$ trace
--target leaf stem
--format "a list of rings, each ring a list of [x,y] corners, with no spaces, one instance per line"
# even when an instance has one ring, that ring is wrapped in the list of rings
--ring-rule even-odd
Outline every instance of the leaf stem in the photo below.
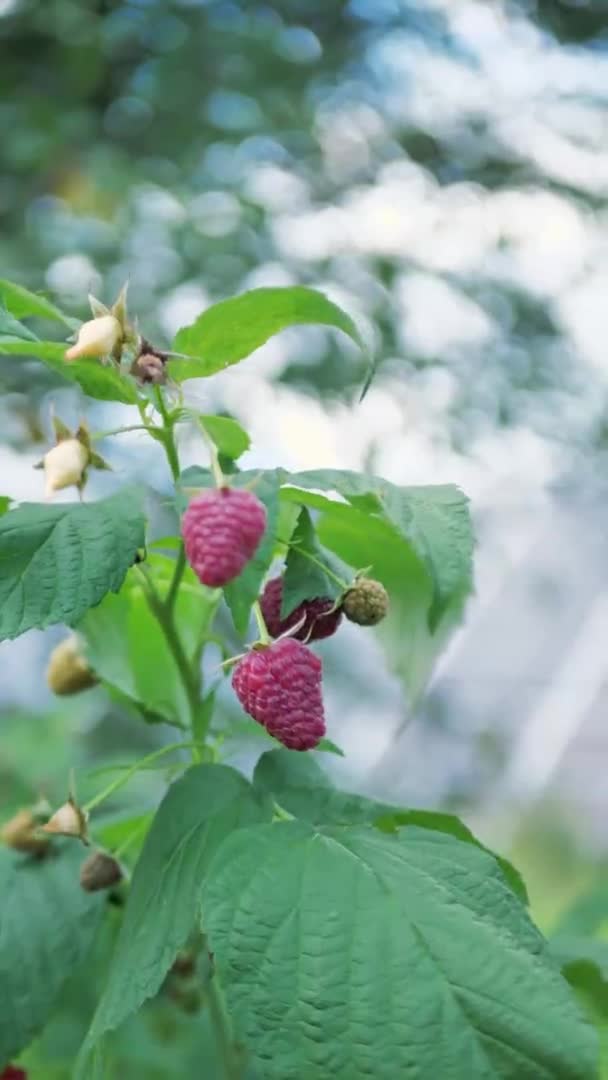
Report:
[[[140,565],[134,568],[139,574],[150,609],[157,619],[180,674],[188,702],[190,725],[194,732],[199,703],[200,685],[200,673],[189,662],[174,623],[172,611],[166,609],[165,604],[160,597],[150,579]]]
[[[166,745],[158,749],[136,762],[125,772],[89,801],[83,809],[87,814],[98,806],[122,787],[139,771],[166,754],[181,749],[190,749],[194,744],[190,742],[180,742]]]
[[[159,433],[162,434],[162,440],[173,478],[176,483],[179,481],[180,472],[179,461],[173,433],[174,421],[167,409],[160,387],[154,386],[153,390],[155,403],[158,411],[163,421],[163,427]]]
[[[231,1020],[226,1005],[222,989],[217,974],[214,970],[207,987],[207,1001],[213,1029],[223,1068],[223,1074],[226,1080],[242,1080],[244,1065],[243,1055],[234,1039]]]
[[[169,589],[164,602],[164,606],[167,613],[171,614],[173,610],[177,594],[186,566],[186,558],[183,542],[180,547]]]
[[[111,430],[95,433],[91,437],[92,441],[98,441],[117,435],[134,431],[150,431],[150,425],[140,424],[133,425],[129,425]]]
[[[201,418],[197,417],[203,439],[208,449],[210,457],[210,464],[212,473],[217,487],[220,488],[225,487],[226,481],[219,462],[219,459],[216,445],[210,437]]]
[[[260,641],[265,645],[269,645],[272,640],[268,631],[261,609],[259,601],[255,601],[253,605],[253,611],[256,621],[260,637]]]
[[[287,546],[296,550],[298,554],[303,556],[316,565],[323,571],[325,575],[331,578],[340,586],[342,590],[346,590],[350,588],[350,583],[347,583],[331,570],[328,566],[318,559],[306,549],[301,547],[298,543],[288,542]]]

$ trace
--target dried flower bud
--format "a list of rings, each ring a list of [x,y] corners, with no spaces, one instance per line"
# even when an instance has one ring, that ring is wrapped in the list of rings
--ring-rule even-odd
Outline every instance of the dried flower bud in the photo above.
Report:
[[[118,319],[113,315],[108,314],[89,320],[81,325],[76,343],[65,352],[65,359],[69,361],[79,359],[83,357],[99,357],[111,354],[117,345],[122,339],[122,328]]]
[[[82,654],[78,637],[71,635],[56,646],[50,657],[46,673],[47,684],[53,693],[60,696],[66,696],[78,693],[97,684],[98,680]]]
[[[38,835],[39,822],[35,814],[30,809],[22,809],[4,825],[0,833],[1,840],[8,846],[18,851],[31,854],[42,855],[46,850],[50,841]]]
[[[153,353],[146,352],[139,355],[133,363],[131,370],[131,374],[137,378],[143,383],[150,383],[158,385],[166,383],[166,370],[164,360],[159,356]]]
[[[95,851],[82,864],[80,872],[80,885],[86,892],[93,892],[109,888],[121,881],[123,874],[118,861],[111,856],[101,851]]]
[[[76,804],[73,798],[69,797],[66,803],[61,806],[52,816],[45,826],[41,826],[41,830],[46,833],[78,838],[88,844],[87,813]]]

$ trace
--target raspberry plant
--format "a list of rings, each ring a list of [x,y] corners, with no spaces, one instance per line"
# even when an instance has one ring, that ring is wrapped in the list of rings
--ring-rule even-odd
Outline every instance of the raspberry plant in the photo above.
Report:
[[[165,350],[144,339],[129,318],[125,291],[110,308],[92,299],[92,318],[80,326],[45,299],[4,280],[0,289],[10,331],[0,338],[0,352],[42,361],[93,399],[133,406],[137,423],[104,435],[54,418],[56,444],[43,457],[46,500],[17,506],[3,499],[0,523],[0,633],[3,639],[62,622],[70,631],[49,662],[48,683],[58,695],[104,691],[138,711],[143,721],[174,725],[178,739],[124,770],[83,806],[67,777],[64,805],[26,805],[4,826],[0,865],[0,1067],[7,1078],[29,1069],[28,1046],[52,1019],[69,976],[79,967],[85,996],[94,991],[89,1027],[70,1075],[83,1078],[125,1075],[116,1042],[124,1025],[162,1004],[188,1019],[188,1028],[172,1029],[164,1075],[197,1075],[235,1080],[367,1080],[488,1078],[586,1080],[596,1074],[596,1042],[548,946],[528,915],[525,889],[514,867],[483,847],[455,816],[391,805],[336,790],[314,751],[334,750],[332,717],[322,698],[322,637],[340,633],[346,617],[361,625],[356,633],[381,635],[390,667],[402,676],[414,700],[420,695],[436,654],[461,615],[472,581],[472,539],[467,500],[455,486],[401,487],[375,476],[329,469],[291,474],[281,468],[251,471],[237,465],[250,440],[233,418],[199,414],[185,403],[181,384],[237,364],[282,328],[301,323],[326,324],[362,345],[351,319],[319,292],[306,288],[258,289],[209,308]],[[163,447],[172,479],[173,535],[156,535],[143,490],[128,488],[91,502],[87,495],[88,470],[108,468],[97,448],[135,425]],[[172,762],[172,780],[155,812],[103,817],[106,804],[139,771],[178,748],[191,755]],[[213,705],[219,692],[234,696],[268,744],[249,778],[222,761],[233,733],[219,727]],[[200,433],[200,466],[180,468],[180,427],[190,425]],[[26,321],[62,327],[71,340],[41,340]],[[228,612],[239,647],[236,656],[221,632]],[[106,974],[98,987],[88,974],[102,950]],[[71,485],[74,501],[53,503],[54,492]],[[205,657],[220,645],[225,661],[210,666]],[[196,1067],[185,1051],[195,1044]]]

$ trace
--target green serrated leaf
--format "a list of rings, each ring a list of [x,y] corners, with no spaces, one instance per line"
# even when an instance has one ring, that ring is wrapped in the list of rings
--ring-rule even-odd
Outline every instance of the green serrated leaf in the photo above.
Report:
[[[84,892],[78,884],[79,868],[84,856],[81,847],[68,842],[55,847],[44,860],[28,858],[7,848],[0,848],[0,894],[2,898],[0,917],[0,985],[2,989],[2,1008],[0,1012],[0,1064],[4,1065],[28,1044],[50,1017],[56,1005],[57,996],[74,968],[83,961],[92,945],[103,907],[103,897]]]
[[[58,622],[71,624],[78,621],[88,609],[99,603],[107,593],[118,589],[144,540],[144,521],[137,492],[126,489],[108,498],[90,504],[24,504],[0,517],[0,640],[15,637],[34,627],[40,629]]]
[[[385,832],[393,832],[403,827],[417,826],[446,833],[459,840],[476,845],[496,859],[510,887],[524,904],[528,903],[527,890],[519,872],[508,862],[487,849],[457,816],[443,812],[404,808],[356,794],[347,793],[336,789],[312,755],[284,749],[265,752],[258,761],[254,775],[254,786],[271,794],[281,806],[297,818],[316,824],[371,824]]]
[[[43,296],[32,292],[22,286],[5,279],[0,279],[0,302],[18,319],[31,316],[44,318],[60,322],[73,330],[80,326],[79,321],[67,315]]]
[[[287,618],[304,600],[320,597],[328,597],[333,600],[339,596],[342,590],[332,575],[325,572],[324,564],[331,570],[317,539],[309,511],[303,508],[300,513],[297,524],[292,536],[287,557],[283,582],[281,609],[281,619]]]
[[[320,292],[303,286],[281,288],[259,288],[219,303],[205,310],[193,324],[178,331],[173,344],[173,350],[193,358],[187,360],[169,359],[169,369],[173,378],[180,382],[189,378],[208,376],[240,361],[266,342],[271,337],[287,327],[302,324],[319,324],[337,328],[349,336],[360,348],[364,346],[353,320],[341,309]]]
[[[23,356],[38,359],[60,376],[68,381],[77,383],[87,395],[98,400],[121,402],[127,404],[134,404],[138,400],[134,381],[129,377],[120,373],[115,367],[105,365],[94,359],[69,362],[65,360],[66,345],[62,343],[37,341],[30,342],[17,339],[0,338],[0,354],[15,356]]]
[[[336,491],[358,509],[372,515],[379,512],[409,544],[429,575],[432,590],[428,613],[429,626],[432,632],[436,630],[444,614],[456,600],[463,600],[472,589],[472,559],[474,542],[467,498],[455,485],[400,487],[378,477],[338,470],[315,470],[292,475],[287,482],[297,488],[315,488],[325,491]]]
[[[250,472],[241,472],[231,479],[237,487],[247,486],[262,502],[266,508],[267,520],[265,533],[255,554],[237,578],[224,588],[224,595],[231,612],[235,627],[239,634],[244,634],[248,627],[252,605],[258,597],[263,580],[273,559],[277,536],[277,528],[279,513],[279,492],[282,475],[280,470],[266,470],[260,473]]]
[[[147,711],[151,720],[162,719],[187,726],[189,721],[189,703],[181,674],[158,621],[150,609],[139,576],[131,570],[117,595],[108,594],[99,605],[85,614],[78,627],[85,640],[89,662],[99,677]],[[194,660],[214,617],[221,595],[218,590],[207,589],[200,584],[189,566],[183,574],[181,586],[175,599],[175,614],[181,640],[189,660]],[[158,554],[148,556],[147,565],[160,596],[165,597],[176,561]]]
[[[121,1024],[158,990],[177,953],[193,930],[199,906],[200,892],[213,854],[226,836],[243,825],[270,820],[271,810],[239,773],[224,765],[197,765],[170,787],[158,810],[135,869],[109,978],[87,1038],[85,1056],[104,1035]]]
[[[250,447],[251,443],[249,436],[237,421],[228,417],[212,415],[199,415],[198,419],[201,425],[220,453],[233,461],[237,459]]]
[[[597,1043],[551,959],[544,940],[506,884],[495,861],[485,851],[440,832],[412,827],[389,836],[367,826],[317,827],[292,821],[247,828],[227,839],[217,853],[202,888],[201,919],[236,1028],[265,1080],[305,1077],[309,1080],[390,1080],[411,1075],[423,1080],[452,1077],[512,1080],[590,1080],[597,1067]]]

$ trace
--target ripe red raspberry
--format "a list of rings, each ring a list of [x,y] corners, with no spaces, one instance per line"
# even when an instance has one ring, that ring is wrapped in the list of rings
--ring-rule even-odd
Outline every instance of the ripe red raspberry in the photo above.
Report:
[[[329,637],[335,633],[342,619],[341,610],[334,610],[334,601],[328,597],[320,597],[304,601],[299,605],[286,618],[281,619],[281,607],[283,587],[283,578],[277,577],[267,583],[260,600],[261,609],[266,625],[271,636],[277,638],[295,626],[305,617],[305,621],[292,636],[300,640],[308,642]]]
[[[0,1075],[0,1080],[27,1080],[27,1073],[21,1069],[9,1064]]]
[[[244,710],[287,748],[297,750],[313,749],[325,733],[324,713],[321,692],[321,661],[305,645],[289,636],[261,649],[253,649],[235,666],[232,677],[232,684]]]
[[[182,531],[187,559],[201,582],[209,587],[221,587],[236,578],[255,552],[264,534],[266,523],[265,507],[254,494],[248,491],[225,487],[206,491],[191,501],[182,520]]]

